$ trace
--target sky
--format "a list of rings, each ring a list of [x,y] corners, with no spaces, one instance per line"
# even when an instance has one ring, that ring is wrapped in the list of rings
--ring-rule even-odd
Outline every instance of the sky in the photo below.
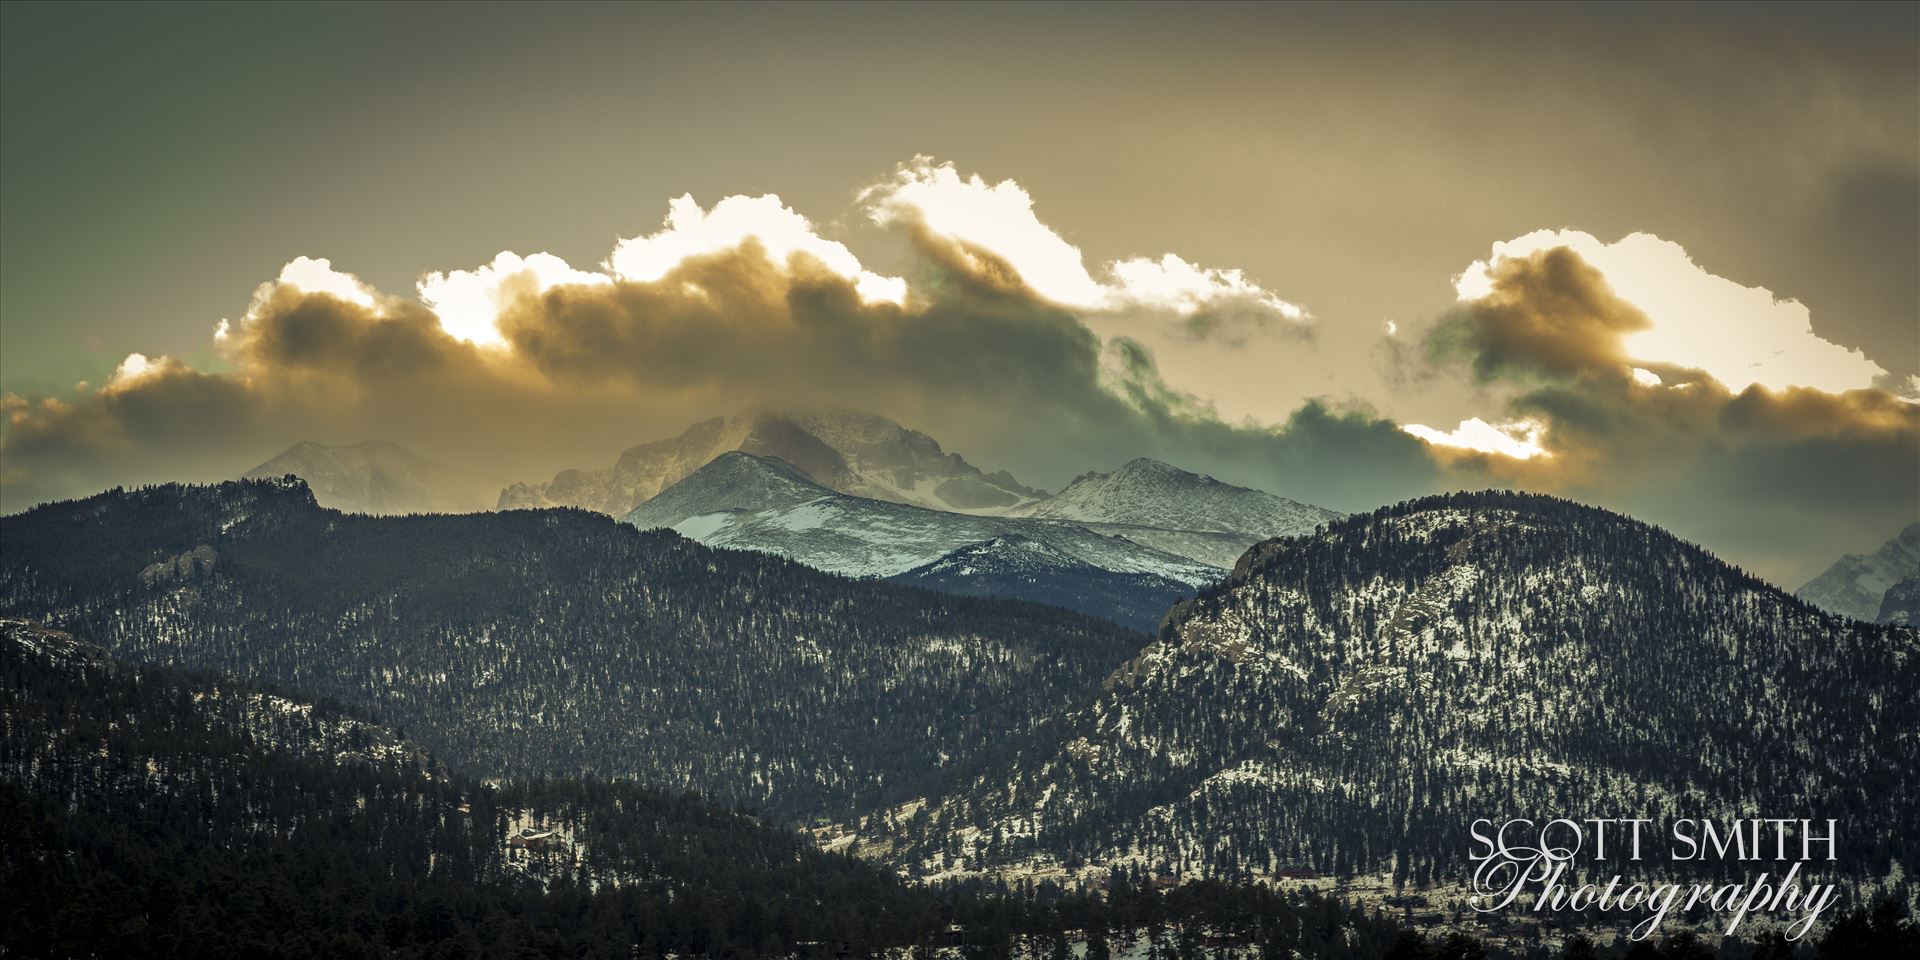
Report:
[[[297,441],[389,440],[491,475],[536,480],[754,402],[863,406],[925,430],[978,464],[1044,487],[1142,455],[1345,510],[1458,487],[1514,486],[1578,497],[1658,522],[1790,587],[1920,514],[1920,89],[1920,5],[1204,5],[220,6],[6,4],[0,14],[0,508],[124,483],[233,477]]]

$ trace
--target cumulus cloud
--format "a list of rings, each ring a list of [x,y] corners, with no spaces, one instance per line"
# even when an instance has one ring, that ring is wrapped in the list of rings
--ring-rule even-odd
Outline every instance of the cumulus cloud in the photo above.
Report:
[[[503,344],[496,325],[499,316],[521,297],[534,297],[562,285],[601,286],[613,283],[612,277],[600,273],[575,269],[563,259],[544,252],[522,258],[511,251],[503,251],[490,262],[476,269],[429,273],[415,285],[421,302],[436,314],[443,328],[456,338],[482,345]]]
[[[1401,428],[1408,433],[1436,446],[1499,455],[1517,460],[1528,460],[1547,454],[1541,441],[1547,425],[1537,420],[1526,419],[1494,425],[1476,417],[1465,420],[1455,430],[1443,431],[1421,424],[1408,424]]]
[[[863,301],[899,303],[905,297],[905,280],[868,272],[844,244],[821,237],[807,218],[789,208],[776,195],[726,197],[706,211],[688,194],[672,200],[665,227],[657,233],[620,241],[605,265],[622,279],[643,282],[656,281],[691,258],[734,250],[751,237],[774,263],[783,265],[796,255],[808,257],[836,275],[853,282]]]
[[[107,481],[165,479],[210,443],[233,451],[215,475],[236,473],[296,439],[394,439],[500,473],[539,475],[751,403],[866,406],[920,426],[992,466],[1011,466],[1046,483],[1145,453],[1350,508],[1421,491],[1428,466],[1419,442],[1353,408],[1298,420],[1296,403],[1264,421],[1225,425],[1208,401],[1166,381],[1146,345],[1095,332],[1081,311],[1040,295],[998,254],[925,230],[909,230],[916,285],[867,270],[845,245],[821,236],[810,221],[771,196],[725,198],[706,210],[686,197],[674,202],[661,230],[619,242],[600,272],[576,269],[556,256],[504,253],[478,268],[425,274],[413,299],[383,293],[326,260],[299,258],[256,291],[246,312],[217,331],[218,365],[202,371],[174,361],[131,357],[107,385],[61,398],[9,398],[6,453],[9,505]],[[1172,322],[1207,322],[1190,305],[1260,301],[1262,294],[1239,274],[1205,271],[1171,256],[1130,276]],[[1358,465],[1362,479],[1335,484],[1322,456]],[[1291,448],[1309,441],[1321,457],[1303,457]],[[1337,452],[1345,434],[1357,438],[1354,451]]]
[[[1638,316],[1617,318],[1635,325],[1629,336],[1618,338],[1618,347],[1628,358],[1703,369],[1734,391],[1757,385],[1778,389],[1801,386],[1834,392],[1868,387],[1887,372],[1858,352],[1830,342],[1814,334],[1808,309],[1798,301],[1778,299],[1766,288],[1745,286],[1702,269],[1680,245],[1646,233],[1633,233],[1613,243],[1604,243],[1588,233],[1571,230],[1541,230],[1494,245],[1490,259],[1474,262],[1455,281],[1461,302],[1478,302],[1495,292],[1502,266],[1554,249],[1567,250],[1606,279],[1616,297],[1637,309]]]
[[[1266,289],[1237,269],[1200,266],[1170,252],[1126,258],[1090,268],[1082,251],[1041,220],[1027,191],[1011,179],[994,183],[922,157],[901,166],[894,176],[864,190],[859,199],[876,224],[908,227],[927,244],[945,247],[951,268],[1031,291],[1032,296],[1071,311],[1103,340],[1127,340],[1142,345],[1156,357],[1166,381],[1212,406],[1221,416],[1270,423],[1280,421],[1307,399],[1332,391],[1352,391],[1355,385],[1330,376],[1303,346],[1314,334],[1308,310]]]
[[[1038,217],[1027,191],[919,159],[861,195],[860,209],[907,241],[901,277],[870,270],[851,249],[773,196],[673,201],[660,229],[621,241],[597,269],[577,268],[554,255],[503,253],[478,267],[423,274],[411,298],[381,292],[327,260],[299,257],[255,291],[240,319],[220,322],[211,363],[132,353],[101,383],[56,396],[5,397],[0,490],[8,508],[117,483],[233,476],[297,440],[389,439],[497,475],[540,477],[753,403],[870,408],[930,432],[978,463],[1045,485],[1144,455],[1336,508],[1357,509],[1440,489],[1494,484],[1557,491],[1641,514],[1787,580],[1909,520],[1920,472],[1920,407],[1870,387],[1878,369],[1809,333],[1804,307],[1705,273],[1678,246],[1640,235],[1604,245],[1583,234],[1533,234],[1504,244],[1456,278],[1456,303],[1438,318],[1314,318],[1242,273],[1162,253],[1089,267],[1080,251]],[[1445,405],[1421,406],[1405,398],[1445,395]]]
[[[883,225],[908,223],[974,250],[987,251],[1011,268],[1038,295],[1059,305],[1095,313],[1141,307],[1196,312],[1224,302],[1254,306],[1291,321],[1307,320],[1306,310],[1265,290],[1236,269],[1204,268],[1171,253],[1113,261],[1105,265],[1100,280],[1088,269],[1082,252],[1039,218],[1027,191],[1012,179],[990,184],[977,174],[963,177],[952,164],[921,157],[901,166],[892,179],[866,189],[860,194],[872,220]]]
[[[1797,576],[1830,560],[1833,548],[1807,551],[1808,543],[1875,542],[1914,518],[1920,481],[1920,406],[1868,386],[1834,391],[1791,384],[1775,387],[1745,378],[1737,386],[1724,383],[1711,370],[1675,360],[1653,360],[1638,338],[1657,323],[1642,301],[1631,301],[1615,286],[1615,276],[1588,263],[1570,246],[1501,255],[1462,289],[1472,295],[1430,338],[1439,355],[1464,357],[1479,377],[1512,387],[1502,412],[1527,427],[1532,456],[1517,456],[1498,439],[1507,429],[1472,420],[1451,433],[1411,425],[1461,477],[1478,476],[1489,482],[1561,492],[1625,509],[1729,552],[1766,572]],[[1770,371],[1820,371],[1832,354],[1823,343],[1797,345],[1814,359],[1804,361],[1790,346]]]

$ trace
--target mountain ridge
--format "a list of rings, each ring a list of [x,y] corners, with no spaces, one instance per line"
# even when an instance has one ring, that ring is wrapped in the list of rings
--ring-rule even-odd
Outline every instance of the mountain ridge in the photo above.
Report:
[[[698,422],[679,435],[627,448],[608,469],[565,469],[545,483],[513,483],[499,493],[499,509],[572,506],[621,517],[725,453],[735,451],[783,460],[825,488],[850,495],[959,512],[988,512],[1012,506],[1044,495],[1020,484],[1005,472],[984,473],[925,434],[874,414],[845,410],[782,412],[751,409],[729,417],[718,417]]]
[[[1462,872],[1463,824],[1494,809],[1522,816],[1737,816],[1755,806],[1818,810],[1851,825],[1859,853],[1838,871],[1865,883],[1912,859],[1920,822],[1920,634],[1831,616],[1657,528],[1604,510],[1531,494],[1485,493],[1428,497],[1336,522],[1316,535],[1262,542],[1224,580],[1171,610],[1155,641],[1104,681],[1102,695],[1027,732],[1000,759],[965,771],[959,789],[919,799],[848,830],[854,846],[916,877],[1045,876],[1091,883],[1112,866],[1191,876],[1277,877],[1287,870],[1442,885]]]
[[[1344,514],[1255,489],[1233,485],[1150,458],[1139,457],[1108,473],[1092,472],[1081,474],[1056,495],[1009,509],[1007,515],[1129,527],[1141,531],[1133,540],[1229,569],[1245,549],[1267,538],[1306,534]]]
[[[1878,620],[1883,598],[1893,585],[1920,572],[1920,520],[1910,524],[1871,554],[1847,554],[1794,593],[1826,610],[1869,622]]]
[[[1255,489],[1233,485],[1147,457],[1137,457],[1108,473],[1084,472],[1054,496],[1009,510],[1008,515],[1129,524],[1180,530],[1250,534],[1262,539],[1308,532],[1320,525],[1339,518],[1344,514]]]
[[[242,474],[240,479],[264,479],[292,474],[307,482],[320,505],[349,512],[375,514],[434,513],[470,513],[491,510],[500,481],[496,478],[442,464],[399,445],[377,440],[333,447],[304,440]]]
[[[923,565],[889,577],[888,581],[951,593],[1028,600],[1097,616],[1151,634],[1173,603],[1194,593],[1190,585],[1148,573],[1119,573],[1097,567],[1020,533],[1007,533],[982,542],[963,546]]]
[[[393,518],[346,514],[319,507],[304,482],[275,480],[149,487],[52,504],[0,519],[0,615],[30,618],[83,634],[126,659],[217,671],[333,697],[390,718],[444,760],[483,775],[637,777],[667,788],[694,788],[794,817],[842,811],[941,775],[946,767],[1087,692],[1139,646],[1139,634],[1102,620],[1027,603],[944,595],[885,583],[852,581],[765,554],[711,549],[672,533],[644,531],[577,508]]]
[[[710,546],[771,552],[820,569],[857,578],[890,577],[934,561],[951,551],[1014,533],[1046,544],[1052,549],[1097,568],[1123,574],[1149,574],[1194,587],[1217,578],[1220,570],[1088,525],[1063,521],[963,514],[853,496],[825,488],[782,461],[731,450],[619,519],[642,529],[668,528]]]

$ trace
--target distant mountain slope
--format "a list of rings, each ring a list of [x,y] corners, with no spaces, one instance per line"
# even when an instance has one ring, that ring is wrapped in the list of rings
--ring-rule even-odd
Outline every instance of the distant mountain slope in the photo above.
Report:
[[[1487,493],[1433,497],[1342,520],[1315,536],[1261,543],[1222,584],[1175,609],[1154,644],[1107,679],[1102,697],[1037,730],[964,778],[965,785],[867,821],[859,843],[872,854],[921,875],[1068,873],[1092,880],[1116,864],[1195,875],[1275,874],[1290,866],[1341,875],[1394,871],[1414,883],[1462,877],[1465,825],[1478,816],[1726,817],[1778,809],[1847,823],[1847,854],[1830,869],[1850,877],[1881,876],[1920,853],[1920,635],[1827,615],[1653,527],[1593,508],[1533,495]]]
[[[1097,532],[1080,523],[959,514],[840,494],[815,484],[788,463],[734,451],[723,455],[621,519],[642,529],[669,528],[710,546],[755,550],[788,557],[814,567],[852,577],[889,577],[929,563],[954,550],[1003,537],[1016,536],[1046,544],[1051,550],[1095,568],[1121,574],[1147,574],[1191,588],[1217,580],[1220,570],[1116,536]]]
[[[500,509],[557,506],[572,506],[621,517],[724,453],[736,451],[783,460],[823,487],[849,495],[962,512],[990,512],[1004,509],[1045,495],[1022,485],[1005,473],[984,474],[957,454],[945,452],[931,437],[875,415],[846,411],[780,413],[753,411],[697,423],[679,436],[637,446],[622,453],[611,469],[565,470],[545,484],[513,484],[498,495]]]
[[[1085,563],[1024,535],[1010,534],[953,551],[929,563],[889,578],[893,582],[958,594],[1030,600],[1102,617],[1148,633],[1152,633],[1175,602],[1194,594],[1192,586],[1151,574],[1113,572]]]
[[[666,787],[693,787],[799,818],[893,800],[1095,689],[1100,678],[1138,649],[1139,635],[1108,623],[1044,607],[850,581],[769,556],[709,549],[670,533],[648,533],[578,510],[518,511],[463,516],[365,517],[322,510],[299,482],[247,481],[208,487],[162,486],[52,504],[0,519],[0,614],[44,620],[96,639],[122,657],[238,674],[359,705],[401,725],[438,756],[476,774],[634,777]]]
[[[1880,609],[1876,617],[1876,622],[1886,624],[1899,624],[1920,627],[1920,572],[1907,577],[1889,588],[1883,597]]]
[[[1339,518],[1344,514],[1256,490],[1235,486],[1147,458],[1137,458],[1110,474],[1088,473],[1077,478],[1057,495],[1009,510],[1007,515],[1124,524],[1172,530],[1203,531],[1248,534],[1257,539],[1302,534]]]
[[[243,474],[243,479],[262,479],[293,475],[306,481],[320,505],[347,512],[377,514],[432,513],[469,513],[493,509],[501,480],[449,467],[394,444],[372,441],[344,446],[328,446],[304,441]]]
[[[125,665],[66,634],[18,621],[0,621],[0,883],[9,915],[0,928],[0,953],[12,956],[625,956],[644,940],[665,951],[794,952],[798,942],[834,939],[901,945],[946,915],[934,895],[905,889],[870,866],[814,849],[801,838],[699,800],[626,783],[486,785],[440,769],[423,751],[353,711],[269,693],[223,677]]]
[[[1872,554],[1851,554],[1844,556],[1823,573],[1796,591],[1796,595],[1828,611],[1871,622],[1878,618],[1883,597],[1891,586],[1920,571],[1920,522],[1914,522]]]

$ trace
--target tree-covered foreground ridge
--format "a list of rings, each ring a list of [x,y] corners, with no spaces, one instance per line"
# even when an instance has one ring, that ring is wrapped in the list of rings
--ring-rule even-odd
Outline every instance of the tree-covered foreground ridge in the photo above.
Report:
[[[0,616],[10,617],[5,669],[8,942],[19,955],[191,955],[210,944],[266,956],[871,955],[893,950],[1202,956],[1578,955],[1590,933],[1602,952],[1694,956],[1678,924],[1641,943],[1613,940],[1620,918],[1462,911],[1469,824],[1479,817],[1722,818],[1805,815],[1840,823],[1845,854],[1820,870],[1843,891],[1830,923],[1786,950],[1905,949],[1913,887],[1904,876],[1920,826],[1916,632],[1828,615],[1654,527],[1569,501],[1505,492],[1415,500],[1253,546],[1224,580],[1173,607],[1152,637],[1054,607],[831,576],[774,556],[719,549],[568,508],[453,516],[367,517],[321,509],[297,480],[116,490],[0,519]],[[1763,923],[1721,943],[1703,924],[1704,950],[1782,949]],[[1750,865],[1704,858],[1683,868],[1706,879],[1740,880]]]

